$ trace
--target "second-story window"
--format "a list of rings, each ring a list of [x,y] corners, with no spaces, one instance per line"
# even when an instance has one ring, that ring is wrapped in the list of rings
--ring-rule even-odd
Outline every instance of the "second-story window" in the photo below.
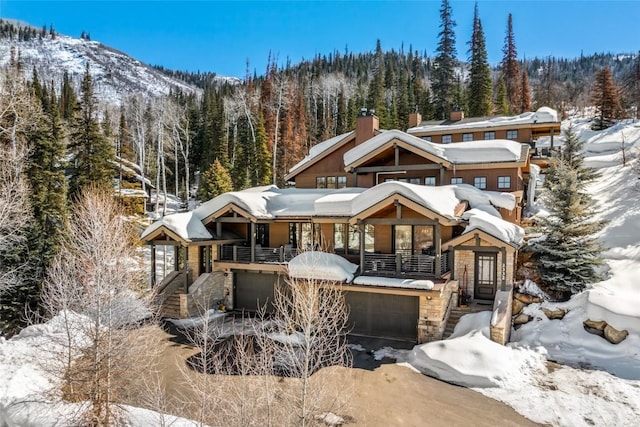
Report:
[[[345,188],[347,185],[347,177],[345,176],[338,176],[337,179],[337,188]]]
[[[506,135],[507,139],[516,140],[517,140],[518,136],[518,130],[507,130],[507,134]]]
[[[442,135],[442,142],[443,144],[447,144],[452,142],[452,135],[450,134],[446,135]]]
[[[320,189],[324,189],[327,188],[326,181],[326,177],[316,177],[316,188]]]
[[[327,179],[326,188],[330,189],[334,189],[337,188],[337,177],[333,176],[329,176],[331,177],[327,177]]]
[[[483,176],[481,177],[474,177],[474,186],[477,188],[482,189],[486,189],[487,185],[487,178]]]
[[[486,131],[488,132],[484,132],[484,139],[487,140],[494,140],[495,138],[495,132],[493,131]]]
[[[453,184],[461,184],[463,183],[463,179],[460,177],[452,177],[450,183]]]
[[[425,177],[425,185],[428,186],[435,186],[436,184],[436,178],[434,177]]]
[[[473,139],[473,133],[464,133],[462,138],[463,142],[472,141]]]
[[[509,176],[499,176],[498,179],[498,188],[501,189],[510,189],[511,187],[511,177]]]
[[[424,136],[420,138],[423,139],[425,141],[431,142],[432,141],[432,137],[430,136]]]

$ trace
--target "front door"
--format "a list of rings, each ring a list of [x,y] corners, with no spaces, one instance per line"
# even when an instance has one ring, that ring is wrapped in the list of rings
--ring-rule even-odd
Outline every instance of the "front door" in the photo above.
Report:
[[[494,299],[497,287],[497,253],[475,253],[475,269],[474,298],[481,300],[492,300]]]

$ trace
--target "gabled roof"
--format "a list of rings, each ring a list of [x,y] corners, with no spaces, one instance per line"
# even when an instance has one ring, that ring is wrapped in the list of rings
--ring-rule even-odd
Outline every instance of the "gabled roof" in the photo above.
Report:
[[[436,144],[398,130],[391,130],[382,133],[362,143],[348,151],[344,155],[345,170],[349,170],[362,164],[384,150],[396,144],[402,147],[437,163],[441,163],[448,167],[454,164],[469,164],[515,162],[526,162],[528,151],[523,149],[523,144],[509,140],[500,140],[472,141],[449,144]]]
[[[512,194],[484,191],[467,184],[450,185],[435,187],[418,185],[394,181],[383,183],[371,188],[345,188],[336,190],[326,189],[280,189],[274,186],[252,188],[244,191],[225,193],[203,204],[195,211],[168,215],[149,226],[142,235],[142,240],[152,240],[162,230],[167,230],[167,234],[186,243],[217,239],[206,227],[206,223],[213,219],[214,215],[230,207],[237,207],[239,213],[247,215],[251,221],[264,220],[309,220],[327,218],[344,218],[344,222],[348,222],[363,212],[395,197],[426,216],[437,216],[450,221],[468,220],[470,227],[485,230],[508,243],[520,228],[501,219],[498,209],[503,208],[510,210],[515,207],[515,198]],[[465,200],[473,210],[465,212],[460,218],[459,207]]]
[[[408,129],[407,132],[412,134],[417,133],[436,133],[468,129],[486,128],[488,131],[492,128],[498,128],[531,124],[529,125],[555,123],[560,124],[558,112],[548,107],[541,107],[535,112],[525,112],[519,115],[513,116],[483,117],[477,118],[478,117],[467,118],[457,121],[448,120],[434,121],[424,121],[419,126]]]
[[[352,131],[339,135],[317,144],[310,149],[308,155],[290,169],[288,174],[284,178],[288,180],[328,155],[347,142],[354,138],[355,138],[355,131]]]

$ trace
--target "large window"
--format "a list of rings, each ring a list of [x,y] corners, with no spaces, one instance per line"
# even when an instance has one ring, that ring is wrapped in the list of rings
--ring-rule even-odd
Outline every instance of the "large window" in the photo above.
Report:
[[[358,225],[338,224],[334,224],[334,252],[341,253],[358,254],[360,250],[360,233]],[[365,227],[365,252],[374,252],[374,226],[367,224]],[[347,244],[345,249],[345,243]]]
[[[337,187],[337,177],[333,176],[329,176],[328,178],[327,176],[327,187],[325,188],[332,189],[336,189]]]
[[[487,140],[494,140],[495,138],[495,132],[493,131],[486,131],[488,132],[484,132],[484,139]]]
[[[472,141],[473,139],[473,133],[464,133],[462,138],[463,142]]]
[[[474,177],[474,186],[477,188],[482,189],[486,189],[487,185],[487,178],[483,176],[484,177]]]
[[[428,186],[435,186],[436,184],[436,178],[434,177],[428,176],[430,177],[425,177],[425,185]]]
[[[463,178],[459,177],[452,177],[450,183],[453,184],[462,184],[463,182]]]
[[[452,142],[452,135],[450,134],[446,134],[448,135],[442,135],[442,142],[443,144],[447,144]]]
[[[409,178],[408,181],[409,183],[414,184],[421,184],[421,178],[417,177],[413,177],[415,178]]]
[[[327,188],[326,179],[326,177],[316,177],[316,188],[321,189],[323,189]]]
[[[507,135],[506,133],[507,139],[516,140],[517,140],[518,136],[518,130],[507,130]]]
[[[424,136],[420,138],[423,139],[425,141],[431,142],[432,141],[432,137],[430,136]]]
[[[433,251],[434,243],[434,231],[433,226],[411,225],[394,225],[394,251],[397,253],[402,253],[403,255],[420,254],[428,254]]]
[[[499,176],[498,179],[498,188],[501,189],[510,189],[511,187],[511,177],[509,176]]]
[[[289,223],[289,241],[292,246],[304,250],[312,250],[321,247],[321,224],[313,224],[309,222],[305,222],[303,223]]]
[[[345,176],[338,176],[337,179],[337,188],[345,188],[347,184],[347,177]]]

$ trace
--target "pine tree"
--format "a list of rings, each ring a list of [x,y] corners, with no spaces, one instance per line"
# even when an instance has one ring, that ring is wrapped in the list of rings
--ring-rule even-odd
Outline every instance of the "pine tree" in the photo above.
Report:
[[[594,120],[592,127],[593,130],[599,130],[607,128],[613,124],[613,120],[619,118],[622,111],[619,90],[613,80],[611,69],[609,67],[605,67],[596,73],[595,80],[591,95],[591,100],[596,109]]]
[[[452,109],[454,101],[455,79],[456,53],[454,28],[456,24],[453,20],[452,15],[452,10],[448,0],[443,0],[440,11],[440,17],[441,21],[440,25],[439,42],[436,50],[437,54],[435,59],[436,65],[434,72],[432,85],[436,117],[444,119]]]
[[[77,97],[70,78],[68,72],[65,70],[63,74],[63,79],[61,89],[61,93],[59,101],[60,109],[60,114],[63,119],[68,121],[71,120],[72,115],[76,108],[77,102]]]
[[[230,175],[228,171],[217,158],[215,159],[210,168],[201,175],[198,191],[198,197],[201,201],[205,201],[227,192],[233,191],[233,183]]]
[[[496,93],[495,106],[494,105],[495,110],[495,114],[500,115],[509,115],[509,107],[507,95],[507,90],[505,81],[503,77],[500,77]]]
[[[78,195],[80,190],[88,184],[107,187],[112,185],[112,180],[115,176],[114,171],[114,150],[110,140],[102,133],[97,117],[97,103],[93,91],[93,81],[87,64],[81,87],[81,98],[73,116],[70,139],[70,146],[73,156],[71,171],[71,177],[69,183],[70,196],[74,197]]]
[[[376,45],[376,50],[373,69],[373,78],[369,85],[366,107],[374,110],[380,121],[381,127],[386,128],[389,126],[386,108],[385,93],[385,64],[383,52],[382,52],[380,40],[378,38]]]
[[[627,72],[623,79],[622,87],[623,87],[625,97],[627,101],[633,108],[635,115],[634,119],[638,119],[638,110],[640,107],[640,53],[637,53],[631,67]]]
[[[477,117],[490,115],[492,110],[492,83],[491,72],[488,61],[485,38],[481,21],[479,17],[478,6],[476,1],[474,13],[473,29],[469,53],[470,71],[468,93],[468,111],[470,116]]]
[[[521,89],[520,72],[515,43],[515,39],[513,31],[513,23],[511,12],[508,16],[507,30],[503,50],[502,71],[502,75],[505,81],[507,98],[509,107],[509,114],[519,114],[521,106]]]
[[[603,226],[603,222],[593,220],[593,203],[589,194],[584,191],[585,185],[595,176],[593,172],[583,166],[582,143],[570,129],[565,135],[566,143],[562,150],[553,153],[546,177],[544,198],[545,204],[551,215],[540,220],[546,238],[537,240],[532,246],[535,258],[539,264],[543,280],[550,290],[562,299],[568,299],[571,295],[582,291],[587,284],[597,282],[601,278],[596,268],[603,263],[601,257],[602,247],[594,236]]]
[[[521,109],[520,107],[521,112],[531,111],[532,108],[531,93],[529,85],[528,75],[525,67],[522,72],[522,80],[521,95],[522,93],[521,102]]]

